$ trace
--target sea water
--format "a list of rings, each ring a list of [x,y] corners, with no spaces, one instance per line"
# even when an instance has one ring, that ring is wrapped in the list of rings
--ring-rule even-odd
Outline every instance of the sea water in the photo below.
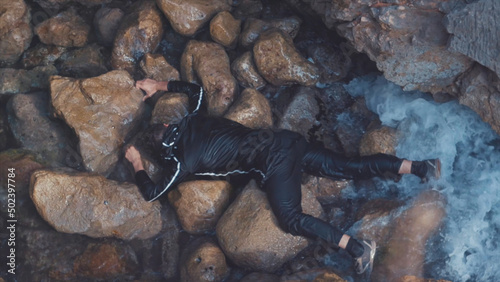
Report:
[[[447,202],[446,209],[447,214],[439,233],[428,241],[426,252],[426,278],[445,279],[456,281],[500,281],[500,194],[500,137],[475,112],[455,101],[444,103],[435,103],[429,94],[417,92],[405,92],[398,86],[379,76],[367,76],[352,80],[345,88],[353,96],[364,96],[369,109],[378,114],[383,124],[397,129],[402,135],[396,150],[398,157],[414,160],[422,160],[432,158],[440,158],[442,162],[442,178],[429,184],[445,196]],[[415,196],[425,189],[430,189],[428,184],[420,184],[418,177],[407,175],[397,185],[399,197],[406,200]],[[374,193],[371,197],[375,198],[379,196]],[[382,180],[376,185],[384,185]]]

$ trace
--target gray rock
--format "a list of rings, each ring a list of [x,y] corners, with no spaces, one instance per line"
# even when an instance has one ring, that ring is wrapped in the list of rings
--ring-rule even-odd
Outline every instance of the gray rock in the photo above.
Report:
[[[124,16],[124,12],[118,8],[113,8],[103,7],[97,11],[94,17],[94,27],[96,31],[98,37],[101,43],[105,46],[112,46],[113,42],[122,19]]]
[[[49,85],[49,76],[57,74],[57,70],[55,66],[50,65],[48,66],[42,66],[36,67],[31,70],[7,68],[0,69],[0,95],[5,94],[9,94],[28,93],[37,90],[48,89]]]
[[[0,65],[9,65],[15,63],[26,49],[28,48],[31,42],[33,34],[30,24],[31,18],[30,7],[22,0],[16,0],[12,1],[6,0],[1,0],[0,3],[1,10],[0,15]]]
[[[453,11],[446,16],[446,27],[449,33],[453,34],[449,45],[449,49],[464,54],[492,70],[500,77],[500,21],[497,19],[500,14],[500,2],[495,0],[486,0],[473,3],[468,5],[462,9]]]
[[[98,76],[107,72],[108,70],[105,63],[107,60],[103,54],[104,48],[96,44],[92,44],[84,47],[66,52],[60,57],[57,65],[59,70],[59,74],[63,76],[68,76],[76,78],[84,78]]]
[[[320,109],[318,104],[315,98],[318,92],[313,88],[305,87],[301,87],[286,109],[279,123],[279,128],[285,129],[297,132],[307,138],[309,130],[315,125],[318,125],[319,123],[316,117],[319,113]]]

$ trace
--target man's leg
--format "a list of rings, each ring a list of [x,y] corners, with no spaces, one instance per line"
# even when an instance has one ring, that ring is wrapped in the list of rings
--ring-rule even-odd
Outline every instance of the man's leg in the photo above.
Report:
[[[279,163],[279,167],[266,180],[263,187],[267,194],[272,209],[278,220],[280,226],[284,231],[295,235],[299,235],[314,239],[319,238],[344,249],[355,258],[362,256],[364,251],[364,246],[352,237],[345,235],[342,231],[322,220],[303,213],[301,205],[301,170],[300,161],[294,157],[297,155],[291,152]]]
[[[312,175],[327,177],[352,179],[354,178],[361,179],[365,179],[377,176],[382,176],[395,175],[399,174],[403,164],[409,164],[394,156],[385,154],[377,154],[368,156],[354,157],[347,157],[343,155],[335,153],[327,149],[320,147],[309,146],[302,160],[303,171]]]

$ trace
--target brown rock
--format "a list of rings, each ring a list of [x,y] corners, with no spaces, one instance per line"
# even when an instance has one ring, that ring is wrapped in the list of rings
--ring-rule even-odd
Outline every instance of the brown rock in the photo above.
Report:
[[[258,39],[260,35],[266,31],[274,28],[282,31],[287,34],[292,38],[295,38],[300,28],[301,22],[300,18],[294,17],[285,18],[274,20],[263,20],[252,18],[246,19],[240,38],[240,42],[241,46],[245,47],[249,47],[253,45]]]
[[[229,275],[229,268],[226,263],[226,259],[223,252],[221,250],[213,240],[207,240],[204,238],[198,239],[200,240],[195,241],[186,249],[181,258],[180,280],[182,282],[201,281],[199,282],[210,281],[216,282],[218,281],[222,281]]]
[[[130,240],[135,238],[144,239],[154,236],[161,230],[160,204],[156,202],[145,202],[136,185],[128,183],[119,183],[115,181],[108,180],[102,176],[93,174],[76,172],[71,170],[40,170],[32,173],[30,188],[30,196],[42,218],[60,232],[69,233],[77,233],[93,237],[115,237],[126,240]]]
[[[246,88],[241,94],[237,101],[233,104],[224,117],[242,124],[253,129],[270,128],[273,126],[272,115],[270,104],[266,97],[258,91],[254,89]]]
[[[169,93],[164,95],[157,101],[153,110],[151,119],[150,123],[153,124],[161,123],[170,124],[177,124],[182,118],[188,114],[188,98],[186,94],[182,93]]]
[[[176,190],[171,191],[168,195],[169,201],[175,209],[181,224],[184,230],[191,234],[202,234],[214,230],[218,220],[229,203],[229,198],[231,190],[230,184],[225,181],[192,181],[181,183]]]
[[[87,43],[90,27],[77,13],[76,9],[71,8],[41,23],[35,27],[35,32],[43,43],[49,45],[51,44],[64,47],[82,47]]]
[[[427,279],[414,276],[407,275],[395,280],[398,282],[451,282],[451,281],[439,279],[440,280],[434,279]]]
[[[467,73],[461,78],[459,102],[462,104],[467,106],[479,114],[484,121],[490,124],[495,131],[500,134],[500,80],[493,71],[491,71],[480,65],[476,65]]]
[[[121,9],[117,8],[101,7],[96,13],[94,17],[94,22],[93,22],[96,33],[101,43],[105,46],[112,46],[114,41],[115,36],[122,20],[124,16],[124,13]]]
[[[182,0],[184,1],[176,0],[157,0],[157,5],[165,15],[174,30],[184,36],[192,36],[206,23],[211,20],[213,16],[222,11],[228,11],[231,9],[230,2],[226,0]]]
[[[64,53],[66,52],[66,48],[53,45],[47,45],[40,43],[34,47],[27,50],[23,55],[21,63],[25,69],[30,69],[39,66],[53,65],[58,58]]]
[[[67,137],[68,133],[67,129],[59,123],[53,121],[49,116],[49,93],[34,93],[32,94],[17,94],[8,101],[7,108],[9,116],[9,124],[15,139],[21,147],[35,152],[51,166],[67,166],[66,159],[69,150],[73,151],[70,146],[70,142]]]
[[[138,262],[135,253],[130,246],[128,246],[116,243],[104,243],[100,244],[90,243],[84,253],[77,257],[74,262],[74,273],[78,276],[93,279],[110,279],[125,278],[126,275],[134,277],[133,276],[138,269]]]
[[[124,140],[135,128],[144,110],[141,91],[134,87],[134,79],[125,71],[113,71],[98,77],[78,80],[77,79],[55,76],[51,78],[51,98],[56,114],[63,119],[69,126],[73,128],[79,140],[79,148],[85,167],[90,171],[106,175],[110,173],[118,160]]]
[[[161,14],[156,7],[155,3],[151,0],[135,2],[131,9],[132,12],[128,14],[122,19],[114,41],[111,60],[112,69],[124,69],[128,71],[132,74],[135,70],[137,61],[141,59],[144,54],[154,52],[160,42],[164,32]]]
[[[280,281],[287,282],[303,281],[322,282],[343,282],[347,281],[343,279],[331,270],[323,268],[319,268],[317,269],[312,269],[303,271],[290,275],[286,275],[281,277]]]
[[[104,48],[96,44],[91,44],[79,49],[72,50],[65,53],[59,58],[58,68],[61,76],[68,76],[78,78],[94,77],[106,73],[108,70],[105,63],[107,59],[103,54]]]
[[[272,282],[279,281],[280,277],[276,275],[267,273],[253,272],[243,277],[240,281],[241,282],[252,282],[256,281],[263,282]]]
[[[57,74],[57,69],[52,65],[48,66],[42,66],[36,67],[31,70],[20,69],[16,69],[8,68],[0,69],[0,95],[5,94],[10,94],[27,93],[31,92],[35,90],[47,89],[49,86],[49,76]]]
[[[147,53],[143,58],[140,63],[141,70],[145,73],[145,77],[159,81],[179,80],[180,76],[178,70],[169,64],[161,54],[153,54]]]
[[[241,21],[236,19],[232,16],[230,12],[226,11],[222,11],[213,18],[210,23],[210,30],[211,38],[216,42],[226,47],[234,48],[236,44],[237,40],[240,33],[240,29]]]
[[[232,262],[241,267],[259,271],[272,272],[276,270],[308,245],[308,241],[304,237],[298,236],[294,236],[281,230],[274,215],[264,192],[259,189],[254,181],[251,181],[243,191],[238,196],[226,211],[218,222],[216,232],[219,243],[224,252]],[[303,197],[302,202],[304,212],[319,217],[322,213],[322,208],[309,191],[303,189],[302,192]]]
[[[396,155],[396,147],[398,143],[397,131],[393,128],[385,126],[380,128],[372,130],[364,134],[362,140],[361,138],[359,153],[360,151],[360,155],[371,155],[381,153],[392,155]]]
[[[260,74],[268,81],[274,85],[278,86],[294,84],[300,84],[308,86],[314,85],[319,80],[319,71],[313,64],[300,55],[293,44],[292,38],[282,31],[270,30],[259,37],[253,48],[253,52],[255,63]]]
[[[305,87],[301,87],[284,112],[279,123],[279,128],[285,129],[297,132],[306,137],[307,138],[309,130],[315,125],[319,123],[316,117],[319,113],[320,109],[316,99],[317,91],[313,88]]]
[[[346,180],[337,181],[330,179],[322,177],[309,177],[306,183],[302,184],[310,191],[311,191],[318,201],[322,204],[330,204],[337,200],[341,197],[342,190],[349,187],[353,185],[352,181]]]
[[[266,82],[258,72],[255,65],[253,59],[253,55],[251,51],[246,52],[235,60],[233,62],[231,65],[231,69],[233,74],[241,85],[245,88],[253,88],[258,89],[263,88],[266,84]]]
[[[197,82],[197,79],[201,80],[201,84],[203,87],[207,98],[208,106],[208,113],[217,116],[222,115],[232,103],[237,92],[237,84],[236,79],[231,75],[229,58],[222,46],[216,43],[191,40],[187,45],[181,59],[181,77],[185,80],[191,82]]]
[[[29,47],[33,35],[30,24],[31,18],[30,7],[22,0],[16,0],[12,1],[4,0],[0,0],[0,38],[3,38],[0,41],[0,65],[7,65],[15,63],[26,49]]]
[[[27,195],[29,191],[29,180],[33,172],[39,169],[43,168],[43,164],[38,160],[36,158],[33,154],[28,151],[20,150],[11,150],[0,152],[0,167],[1,171],[8,172],[8,169],[14,168],[15,180],[15,184],[16,196],[20,198],[21,197]],[[8,189],[8,179],[8,173],[4,173],[0,175],[0,180],[4,189]]]

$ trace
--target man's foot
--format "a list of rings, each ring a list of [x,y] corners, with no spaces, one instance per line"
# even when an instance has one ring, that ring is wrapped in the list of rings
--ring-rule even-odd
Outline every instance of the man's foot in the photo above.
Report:
[[[363,240],[364,253],[359,257],[355,259],[355,268],[357,273],[360,274],[367,273],[365,274],[370,275],[371,272],[373,267],[373,263],[376,251],[376,245],[375,241],[367,240]]]
[[[427,171],[424,177],[422,177],[422,182],[427,182],[431,179],[439,179],[441,175],[441,163],[439,159],[432,159],[428,160],[424,160],[423,162],[428,170]]]

